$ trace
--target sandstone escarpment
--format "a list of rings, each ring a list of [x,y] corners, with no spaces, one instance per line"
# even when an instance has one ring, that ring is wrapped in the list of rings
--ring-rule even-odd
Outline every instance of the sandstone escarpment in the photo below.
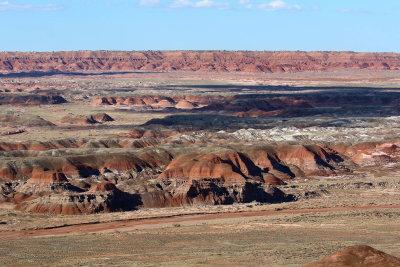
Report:
[[[186,71],[219,72],[272,73],[314,71],[333,71],[349,69],[354,70],[394,70],[400,68],[400,55],[393,53],[366,53],[344,52],[322,52],[280,51],[276,52],[228,51],[140,51],[134,52],[112,51],[77,51],[71,52],[30,53],[18,52],[0,52],[0,72],[68,72],[91,71],[134,71],[138,70],[149,71]]]

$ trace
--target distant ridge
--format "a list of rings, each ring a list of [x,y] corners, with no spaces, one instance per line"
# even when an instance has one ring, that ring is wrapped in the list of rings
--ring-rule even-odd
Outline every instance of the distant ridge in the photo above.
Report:
[[[272,73],[317,72],[351,70],[400,70],[400,54],[392,53],[367,53],[345,52],[312,52],[290,51],[263,52],[259,51],[130,51],[75,51],[71,52],[0,52],[0,73],[37,72],[62,72],[105,71],[159,71],[163,72],[176,71],[224,72],[261,73]]]

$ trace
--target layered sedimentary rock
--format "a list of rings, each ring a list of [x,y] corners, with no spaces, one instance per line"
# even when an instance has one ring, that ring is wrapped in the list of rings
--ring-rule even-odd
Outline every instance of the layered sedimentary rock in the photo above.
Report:
[[[16,203],[19,210],[68,214],[74,214],[128,210],[144,207],[165,207],[201,204],[229,204],[237,202],[277,202],[293,200],[293,196],[286,194],[276,187],[296,178],[303,178],[350,173],[366,165],[400,162],[400,151],[398,143],[369,142],[352,145],[343,143],[335,145],[313,144],[306,145],[294,144],[228,146],[202,148],[205,144],[177,150],[173,145],[168,148],[162,146],[162,139],[117,139],[90,141],[84,140],[79,141],[63,140],[44,143],[20,143],[16,144],[0,143],[2,159],[0,163],[1,201]],[[134,147],[134,151],[128,152],[120,148]],[[142,138],[143,132],[138,131],[138,138]]]
[[[286,51],[278,52],[224,51],[140,51],[134,52],[112,51],[77,51],[72,52],[29,53],[17,52],[6,52],[0,53],[0,71],[5,72],[50,72],[105,71],[132,71],[136,70],[155,71],[191,71],[214,72],[280,73],[285,72],[318,71],[331,71],[345,69],[360,69],[377,70],[400,69],[400,55],[393,53],[365,53],[343,52],[305,52],[297,51],[290,52]]]

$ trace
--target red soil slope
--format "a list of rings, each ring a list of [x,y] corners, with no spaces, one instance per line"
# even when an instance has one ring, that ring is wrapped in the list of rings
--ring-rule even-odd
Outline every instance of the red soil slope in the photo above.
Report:
[[[343,250],[326,257],[316,262],[309,264],[303,267],[356,267],[367,267],[372,266],[377,267],[381,267],[400,266],[400,258],[395,257],[373,248],[365,245],[359,245],[355,246],[348,247]]]
[[[366,53],[344,52],[307,52],[295,51],[291,52],[283,51],[279,52],[225,51],[142,51],[135,52],[115,51],[75,51],[73,52],[56,52],[38,53],[16,52],[0,52],[0,72],[60,71],[65,72],[88,71],[132,71],[136,70],[151,71],[191,71],[214,72],[275,73],[312,71],[331,71],[347,69],[390,70],[400,70],[400,54],[390,53]]]

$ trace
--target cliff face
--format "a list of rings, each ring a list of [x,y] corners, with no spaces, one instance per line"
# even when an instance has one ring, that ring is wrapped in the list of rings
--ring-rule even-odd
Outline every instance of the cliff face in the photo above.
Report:
[[[239,51],[235,52],[227,51],[141,51],[135,52],[113,51],[78,51],[74,52],[48,52],[40,53],[18,52],[0,52],[0,72],[5,73],[11,72],[56,71],[64,72],[87,71],[184,71],[219,72],[268,73],[298,72],[311,71],[319,72],[326,71],[335,71],[347,69],[354,70],[364,69],[371,70],[400,70],[400,54],[392,53],[366,53],[344,52],[303,52],[299,51],[287,52],[267,52]]]

